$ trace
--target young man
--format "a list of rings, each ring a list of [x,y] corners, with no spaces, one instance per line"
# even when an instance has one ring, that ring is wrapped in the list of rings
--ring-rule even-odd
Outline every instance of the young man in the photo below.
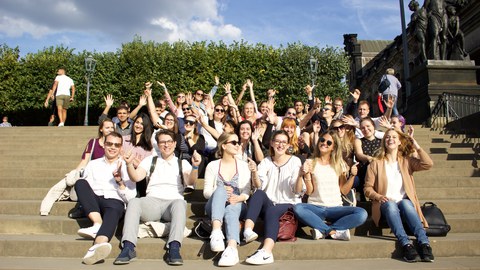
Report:
[[[0,127],[12,127],[11,123],[8,122],[8,116],[4,116],[2,120],[2,123],[0,123]]]
[[[45,101],[45,106],[48,107],[48,102],[52,97],[55,91],[55,97],[58,114],[59,120],[59,127],[64,126],[67,116],[67,110],[69,107],[70,102],[74,102],[75,90],[75,86],[73,80],[65,74],[65,69],[61,68],[57,71],[57,75],[51,90],[49,92]]]
[[[167,262],[171,265],[182,265],[183,261],[180,253],[180,249],[184,234],[184,229],[186,222],[186,204],[183,195],[185,185],[193,185],[197,179],[198,175],[198,166],[201,160],[200,155],[195,151],[192,157],[192,163],[193,167],[185,160],[179,161],[174,152],[176,145],[175,134],[169,130],[162,130],[157,133],[156,138],[161,154],[156,161],[153,173],[150,174],[150,170],[153,160],[153,156],[145,158],[135,170],[132,163],[134,156],[125,155],[125,160],[127,164],[127,170],[130,177],[133,181],[138,182],[148,177],[149,181],[147,185],[146,196],[141,198],[135,198],[129,201],[124,221],[123,234],[121,242],[123,247],[121,252],[114,262],[116,265],[127,264],[136,257],[135,247],[137,243],[137,239],[139,222],[156,221],[160,221],[171,222],[167,244],[168,251]],[[183,176],[180,175],[180,169]]]
[[[119,220],[123,216],[125,205],[128,201],[136,196],[136,192],[135,183],[129,180],[125,162],[121,159],[120,154],[123,140],[120,134],[114,132],[106,136],[104,144],[105,146],[105,154],[104,158],[100,158],[90,161],[85,168],[84,175],[84,179],[80,179],[75,183],[75,187],[78,197],[78,202],[83,206],[84,210],[88,217],[92,222],[94,226],[79,229],[78,234],[83,237],[89,239],[95,239],[94,244],[88,251],[83,259],[83,263],[90,265],[101,261],[108,257],[111,251],[112,247],[109,242],[114,234]]]

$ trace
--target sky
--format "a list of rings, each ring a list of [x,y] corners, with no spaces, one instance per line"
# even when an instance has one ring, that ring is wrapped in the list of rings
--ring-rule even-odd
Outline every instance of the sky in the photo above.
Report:
[[[0,0],[0,44],[6,44],[10,47],[19,47],[21,54],[33,53],[51,46],[62,46],[75,49],[75,52],[89,51],[106,52],[113,52],[120,48],[122,43],[131,42],[136,35],[145,40],[152,40],[159,42],[174,42],[180,40],[193,42],[202,40],[231,42],[243,40],[251,44],[261,43],[276,46],[297,42],[311,46],[343,48],[343,34],[356,33],[361,40],[392,40],[401,33],[400,0]],[[408,25],[411,12],[407,8],[409,0],[404,0],[406,21]]]

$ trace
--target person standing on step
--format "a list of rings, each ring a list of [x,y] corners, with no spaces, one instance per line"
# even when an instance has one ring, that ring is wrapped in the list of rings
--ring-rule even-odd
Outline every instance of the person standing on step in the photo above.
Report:
[[[64,126],[67,116],[67,110],[69,107],[70,103],[74,101],[75,91],[75,87],[74,82],[71,78],[67,76],[64,67],[57,70],[57,75],[51,90],[48,95],[45,102],[48,106],[48,100],[50,100],[53,93],[55,93],[55,97],[57,109],[59,120],[59,127]]]
[[[364,190],[365,194],[372,202],[372,219],[378,227],[380,219],[385,219],[394,234],[403,248],[403,258],[408,262],[416,262],[420,260],[427,262],[433,262],[434,258],[430,244],[424,228],[429,226],[422,213],[419,201],[417,197],[413,175],[414,171],[428,170],[433,166],[433,162],[429,156],[420,146],[415,139],[395,129],[391,129],[386,132],[381,144],[380,151],[368,167],[365,179],[365,185]],[[417,239],[420,256],[415,248],[410,241],[404,227],[403,222],[407,224]],[[418,158],[411,156],[415,150],[417,152]]]
[[[136,196],[135,182],[130,181],[127,173],[125,161],[123,161],[120,154],[123,140],[121,135],[115,132],[113,132],[106,136],[104,144],[105,148],[105,153],[104,157],[89,162],[86,167],[84,173],[84,178],[78,180],[75,184],[78,200],[83,207],[86,215],[93,222],[93,226],[81,229],[77,232],[82,237],[94,239],[94,244],[88,251],[82,260],[84,264],[91,265],[99,262],[107,258],[111,251],[112,247],[109,242],[114,235],[118,222],[124,213],[125,205],[128,201]]]
[[[185,186],[194,184],[198,177],[198,169],[201,159],[200,155],[195,151],[192,156],[192,165],[186,160],[179,160],[174,153],[176,142],[175,134],[169,130],[161,130],[156,134],[156,138],[160,151],[160,156],[157,157],[151,156],[144,158],[135,170],[133,162],[134,156],[127,153],[125,157],[128,175],[132,181],[139,182],[145,179],[148,181],[145,197],[135,198],[129,201],[124,220],[123,235],[121,240],[122,250],[113,263],[117,265],[127,264],[137,257],[135,249],[140,221],[143,222],[153,221],[170,222],[170,227],[169,234],[166,246],[168,250],[167,259],[168,264],[173,265],[183,265],[183,260],[180,254],[180,249],[182,241],[184,237],[184,230],[186,222],[186,202],[183,195]]]

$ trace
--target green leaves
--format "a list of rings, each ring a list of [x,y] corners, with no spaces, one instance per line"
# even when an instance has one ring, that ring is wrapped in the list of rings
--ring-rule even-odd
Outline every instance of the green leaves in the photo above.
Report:
[[[294,99],[307,100],[302,88],[311,82],[310,77],[308,60],[311,54],[319,60],[319,71],[316,77],[316,96],[346,97],[347,89],[344,79],[348,71],[349,65],[346,55],[338,49],[329,47],[325,48],[311,47],[298,43],[289,44],[277,48],[264,44],[250,44],[242,40],[228,45],[222,42],[191,42],[159,43],[152,41],[144,41],[138,36],[130,42],[125,44],[116,52],[83,52],[74,54],[72,49],[61,47],[51,47],[19,58],[19,48],[10,48],[6,45],[0,46],[0,109],[4,113],[41,108],[59,67],[65,67],[69,76],[73,79],[76,85],[76,98],[72,107],[81,108],[85,106],[86,86],[84,59],[91,54],[97,61],[96,70],[91,82],[90,95],[90,106],[100,108],[104,106],[103,96],[110,92],[114,97],[117,105],[120,100],[126,100],[135,105],[143,91],[144,81],[164,81],[172,94],[199,89],[208,92],[214,84],[214,76],[219,75],[221,83],[231,82],[235,97],[248,77],[253,81],[256,98],[259,103],[267,98],[266,91],[271,88],[279,90],[276,107],[279,112],[293,104]],[[154,83],[153,93],[155,97],[160,97],[162,90]],[[214,100],[219,100],[225,91],[220,88]],[[249,100],[248,93],[243,100]]]

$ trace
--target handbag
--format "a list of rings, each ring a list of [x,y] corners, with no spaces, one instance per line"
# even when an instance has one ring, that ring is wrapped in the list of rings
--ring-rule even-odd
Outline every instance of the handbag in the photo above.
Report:
[[[382,78],[380,83],[378,87],[378,92],[382,93],[388,89],[390,85],[390,82],[386,76],[385,74]]]
[[[422,212],[424,216],[427,221],[429,226],[426,230],[427,236],[446,236],[449,231],[451,230],[451,226],[448,224],[444,215],[440,208],[438,208],[436,204],[432,202],[425,202],[421,207]]]
[[[297,240],[295,236],[296,231],[298,226],[298,222],[295,216],[292,208],[290,208],[280,217],[279,222],[279,230],[277,238],[278,241],[288,241],[293,242]]]

